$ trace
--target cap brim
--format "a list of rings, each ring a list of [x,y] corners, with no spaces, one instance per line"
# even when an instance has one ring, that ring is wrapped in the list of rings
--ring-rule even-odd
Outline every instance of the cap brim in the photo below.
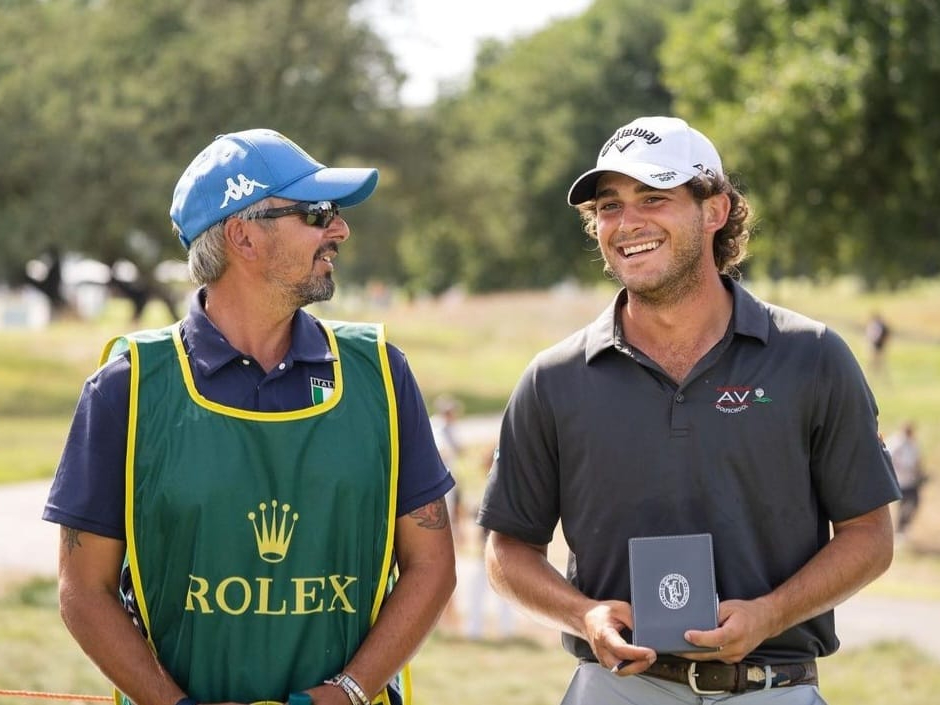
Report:
[[[592,200],[596,197],[597,181],[603,173],[618,173],[628,176],[654,188],[670,189],[686,183],[693,178],[694,174],[681,173],[673,169],[667,169],[676,175],[666,185],[653,176],[665,171],[663,166],[646,163],[637,162],[630,164],[629,169],[619,169],[607,167],[599,167],[590,170],[581,175],[572,185],[568,194],[568,204],[574,206]]]
[[[378,178],[378,170],[373,168],[343,168],[325,167],[294,182],[270,194],[297,201],[332,201],[343,207],[355,206],[368,198],[377,186]]]
[[[576,206],[587,201],[594,199],[596,192],[596,184],[600,174],[609,171],[606,169],[592,169],[579,177],[573,184],[569,190],[568,197],[568,205]]]

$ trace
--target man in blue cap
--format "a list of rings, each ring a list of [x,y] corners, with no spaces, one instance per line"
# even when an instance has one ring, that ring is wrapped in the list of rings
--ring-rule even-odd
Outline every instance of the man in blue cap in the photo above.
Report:
[[[164,329],[132,334],[107,343],[100,368],[85,383],[43,517],[61,525],[60,602],[65,625],[126,701],[146,705],[274,701],[297,705],[410,701],[407,662],[435,624],[455,585],[454,550],[443,496],[454,484],[437,451],[420,391],[401,351],[387,343],[382,325],[319,321],[302,307],[332,298],[334,259],[351,232],[340,210],[368,199],[379,180],[375,168],[327,168],[276,131],[256,129],[219,136],[195,158],[177,183],[170,212],[175,232],[187,250],[191,277],[198,286],[186,318]]]

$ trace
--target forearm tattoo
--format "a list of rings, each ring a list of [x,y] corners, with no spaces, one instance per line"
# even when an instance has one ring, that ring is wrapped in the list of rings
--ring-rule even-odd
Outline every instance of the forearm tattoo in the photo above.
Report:
[[[448,516],[445,502],[443,498],[439,498],[409,513],[409,516],[416,520],[421,528],[432,529],[443,529],[449,526]]]
[[[79,536],[81,532],[72,528],[66,528],[63,540],[70,555],[76,547],[81,547]]]

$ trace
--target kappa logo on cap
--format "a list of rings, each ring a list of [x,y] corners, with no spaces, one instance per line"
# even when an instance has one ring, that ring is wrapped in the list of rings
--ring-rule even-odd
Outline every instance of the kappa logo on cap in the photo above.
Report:
[[[259,182],[253,179],[248,179],[244,174],[238,173],[238,184],[233,178],[229,177],[226,179],[227,188],[224,194],[225,197],[219,209],[224,209],[229,203],[230,199],[237,201],[244,197],[251,196],[256,188],[268,188],[268,185]]]

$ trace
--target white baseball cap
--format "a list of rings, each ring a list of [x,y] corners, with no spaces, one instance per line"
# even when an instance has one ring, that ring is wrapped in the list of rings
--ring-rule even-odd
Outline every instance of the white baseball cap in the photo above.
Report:
[[[690,127],[684,120],[675,117],[653,116],[639,118],[620,128],[605,142],[598,155],[596,167],[584,173],[574,182],[569,191],[568,200],[569,205],[577,205],[595,198],[597,180],[604,172],[614,172],[626,175],[652,187],[670,189],[683,184],[700,174],[723,175],[721,160],[712,142],[700,132]]]

